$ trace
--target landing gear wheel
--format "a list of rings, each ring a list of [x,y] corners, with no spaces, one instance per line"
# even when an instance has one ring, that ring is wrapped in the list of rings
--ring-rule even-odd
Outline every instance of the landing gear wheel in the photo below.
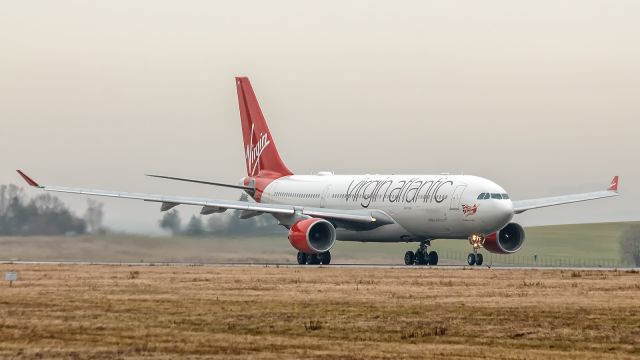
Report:
[[[326,265],[330,264],[331,260],[331,255],[329,251],[325,251],[327,252],[322,253],[320,257],[320,260],[321,264]]]
[[[420,249],[418,249],[415,253],[415,264],[418,265],[423,265],[428,264],[428,259],[425,255],[425,252]]]
[[[307,254],[306,254],[302,252],[298,252],[297,257],[297,261],[299,265],[305,265],[307,262]]]
[[[308,264],[312,265],[316,265],[320,264],[320,258],[318,254],[312,254],[308,255]]]
[[[405,265],[413,265],[415,260],[415,256],[413,252],[411,251],[407,251],[404,256],[404,259]]]
[[[483,255],[481,254],[477,254],[476,257],[476,265],[478,266],[482,265],[483,261]]]
[[[430,253],[429,251],[427,258],[429,266],[430,265],[437,265],[438,263],[438,255],[436,251],[431,251]]]
[[[472,266],[476,264],[476,255],[472,253],[470,253],[467,259],[468,265]]]

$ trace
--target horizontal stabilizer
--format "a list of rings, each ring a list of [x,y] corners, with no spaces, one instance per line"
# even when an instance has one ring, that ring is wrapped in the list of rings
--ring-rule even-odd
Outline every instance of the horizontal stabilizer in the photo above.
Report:
[[[222,183],[213,182],[191,179],[166,176],[161,175],[147,174],[146,176],[165,179],[189,182],[217,186],[223,187],[234,188],[244,190],[251,194],[253,196],[255,192],[255,188],[249,186],[237,185]]]

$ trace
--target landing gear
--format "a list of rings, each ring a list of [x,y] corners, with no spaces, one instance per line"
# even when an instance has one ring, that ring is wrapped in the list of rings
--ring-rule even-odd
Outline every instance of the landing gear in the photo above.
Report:
[[[480,253],[479,252],[476,256],[476,265],[480,266],[481,264],[482,266],[483,260],[483,255]]]
[[[473,248],[473,252],[468,255],[467,262],[469,266],[477,265],[478,266],[482,265],[483,261],[483,254],[478,253],[478,249],[483,246],[485,239],[486,239],[484,235],[472,234],[468,239]]]
[[[470,253],[469,255],[468,253],[467,261],[468,265],[472,266],[476,264],[476,255],[474,253]]]
[[[411,251],[407,251],[405,254],[404,259],[405,265],[413,265],[415,260],[415,256],[413,252]]]
[[[326,265],[330,264],[331,260],[331,255],[329,251],[322,253],[320,255],[321,264]]]
[[[473,254],[475,253],[470,253],[467,259],[468,265],[472,266],[474,265],[481,266],[483,263],[483,256],[481,253]]]
[[[428,253],[429,261],[429,265],[437,265],[438,263],[438,255],[436,251],[432,251]]]
[[[428,263],[428,259],[425,253],[426,253],[426,250],[422,249],[418,249],[415,253],[415,264],[418,265],[425,265]]]
[[[297,261],[299,265],[303,265],[307,263],[307,254],[306,254],[302,252],[298,252],[297,257]]]
[[[321,261],[319,255],[317,254],[311,254],[309,255],[308,256],[308,264],[312,265],[316,265],[320,264]]]
[[[437,265],[438,261],[438,256],[437,252],[433,251],[429,252],[427,247],[430,246],[430,241],[428,240],[421,241],[420,246],[415,252],[409,251],[405,252],[404,261],[405,265]]]
[[[331,255],[329,251],[325,251],[327,252],[316,254],[307,254],[302,252],[298,252],[297,257],[297,263],[300,265],[307,265],[305,264],[316,265],[321,264],[326,265],[330,264],[331,260]]]

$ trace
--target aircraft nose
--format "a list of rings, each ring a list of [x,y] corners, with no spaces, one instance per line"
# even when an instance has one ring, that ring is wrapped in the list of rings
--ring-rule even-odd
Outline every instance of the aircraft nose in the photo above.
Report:
[[[506,199],[504,200],[496,202],[497,217],[499,222],[505,225],[509,223],[512,219],[514,215],[513,205],[510,199]]]

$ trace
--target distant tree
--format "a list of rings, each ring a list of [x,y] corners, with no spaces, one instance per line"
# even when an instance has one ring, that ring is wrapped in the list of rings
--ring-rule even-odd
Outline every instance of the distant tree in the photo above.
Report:
[[[1,185],[0,190],[0,235],[47,235],[80,234],[85,232],[86,228],[85,222],[73,215],[63,202],[50,194],[41,194],[27,202],[23,189],[14,185]]]
[[[621,256],[622,260],[637,267],[640,266],[640,225],[633,225],[622,233],[620,240],[620,246]]]
[[[8,202],[7,195],[6,196],[7,190],[7,186],[5,185],[0,185],[0,216],[4,215],[5,213]]]
[[[161,228],[170,231],[174,235],[180,234],[181,224],[181,220],[178,211],[174,209],[165,213],[159,223]]]
[[[84,220],[74,216],[62,201],[56,197],[50,194],[41,194],[32,199],[24,209],[24,235],[52,235],[75,234],[81,234],[86,232],[86,224]]]
[[[226,219],[226,212],[221,214],[216,214],[208,215],[205,228],[206,231],[213,234],[223,232],[228,227],[227,222],[228,224],[228,219]]]
[[[201,217],[193,215],[190,219],[186,227],[185,231],[185,235],[193,237],[196,237],[203,236],[205,233],[202,220]]]
[[[22,219],[24,218],[23,209],[24,209],[25,197],[23,189],[15,185],[11,184],[12,185],[2,185],[0,188],[0,232],[5,235],[14,235],[19,231],[22,226]]]
[[[88,232],[95,233],[99,231],[102,227],[104,212],[103,208],[104,204],[96,200],[92,199],[87,199],[87,207],[86,211],[84,215],[84,219],[87,225]]]

